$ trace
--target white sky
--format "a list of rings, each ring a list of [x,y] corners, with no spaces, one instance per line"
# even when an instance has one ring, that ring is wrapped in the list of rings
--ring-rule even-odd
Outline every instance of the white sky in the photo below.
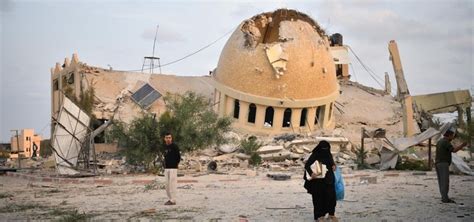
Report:
[[[473,0],[450,1],[446,0],[406,0],[392,1],[362,0],[344,1],[338,0],[316,1],[134,1],[47,1],[21,1],[1,0],[0,5],[0,68],[0,142],[7,142],[12,134],[10,129],[33,128],[45,138],[49,138],[50,108],[50,69],[57,62],[63,62],[65,57],[71,57],[72,53],[78,53],[81,62],[106,68],[110,65],[116,70],[133,70],[142,68],[143,56],[151,56],[155,27],[159,25],[156,53],[161,59],[162,64],[178,59],[208,44],[237,27],[240,22],[257,14],[283,7],[298,10],[311,16],[330,34],[338,32],[344,36],[344,43],[351,46],[361,59],[382,79],[384,72],[389,72],[394,90],[396,85],[387,47],[388,42],[393,39],[397,41],[406,79],[412,95],[464,89],[474,90],[473,63],[473,35],[474,19]],[[227,40],[228,36],[203,51],[180,62],[163,68],[163,73],[181,75],[205,75],[216,66],[223,46]],[[354,80],[373,87],[381,88],[367,73],[353,56],[351,71]]]

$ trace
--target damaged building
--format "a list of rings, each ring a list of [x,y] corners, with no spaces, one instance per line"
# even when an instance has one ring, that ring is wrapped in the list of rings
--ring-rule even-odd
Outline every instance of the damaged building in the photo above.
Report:
[[[80,61],[77,54],[72,55],[72,59],[66,58],[62,64],[58,63],[51,70],[51,115],[53,119],[57,118],[62,102],[62,91],[67,96],[79,100],[89,94],[93,96],[95,101],[90,111],[102,124],[114,117],[128,123],[142,112],[154,113],[159,116],[165,109],[165,104],[161,96],[167,93],[181,93],[192,91],[205,96],[215,105],[214,109],[218,114],[232,116],[235,120],[233,126],[253,133],[274,134],[288,132],[311,132],[317,130],[335,128],[335,119],[333,113],[334,103],[340,93],[338,78],[348,80],[348,61],[347,49],[342,43],[342,35],[327,36],[317,23],[308,16],[295,10],[281,9],[272,12],[260,14],[242,22],[230,37],[221,54],[218,65],[211,76],[193,77],[119,71],[90,66]],[[98,150],[110,148],[98,146]],[[95,141],[101,144],[105,141]]]
[[[298,11],[286,9],[280,9],[273,12],[263,13],[242,22],[230,37],[223,49],[217,66],[212,75],[213,84],[215,88],[214,97],[215,105],[214,109],[221,116],[231,116],[235,119],[234,126],[256,133],[275,134],[288,132],[299,133],[334,128],[335,122],[333,111],[334,104],[340,93],[340,89],[337,76],[347,80],[349,78],[348,71],[347,49],[342,45],[342,36],[338,33],[330,38],[316,22],[308,16]],[[330,52],[333,45],[335,56]]]

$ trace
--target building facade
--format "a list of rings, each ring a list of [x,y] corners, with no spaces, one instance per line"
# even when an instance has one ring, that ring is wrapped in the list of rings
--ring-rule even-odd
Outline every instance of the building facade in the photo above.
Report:
[[[23,129],[18,131],[18,137],[15,135],[11,137],[11,152],[10,157],[13,158],[18,158],[18,152],[21,156],[29,158],[39,156],[41,147],[40,144],[42,139],[41,136],[34,133],[34,129]]]

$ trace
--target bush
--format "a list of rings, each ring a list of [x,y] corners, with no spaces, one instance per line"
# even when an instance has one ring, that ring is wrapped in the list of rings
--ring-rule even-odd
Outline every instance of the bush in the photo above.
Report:
[[[158,148],[161,142],[161,139],[157,125],[158,125],[154,115],[150,114],[144,114],[140,117],[136,118],[127,126],[125,123],[115,120],[110,130],[106,134],[107,138],[118,142],[119,146],[123,148],[120,152],[126,156],[127,162],[133,165],[143,166],[147,171],[154,166],[154,161],[157,155],[159,155],[161,150]]]
[[[366,151],[364,147],[361,146],[361,147],[356,146],[356,162],[359,170],[360,169],[367,169],[369,166],[365,163],[365,159],[367,158],[368,151]]]
[[[249,163],[250,164],[256,166],[260,165],[260,164],[262,160],[260,156],[256,151],[262,146],[262,143],[258,142],[256,138],[252,136],[247,139],[245,139],[241,140],[240,145],[242,151],[246,154],[250,156]]]

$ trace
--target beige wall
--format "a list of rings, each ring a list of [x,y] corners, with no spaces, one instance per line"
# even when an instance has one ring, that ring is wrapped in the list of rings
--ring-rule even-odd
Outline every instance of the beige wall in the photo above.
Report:
[[[39,156],[40,148],[41,136],[34,134],[34,130],[32,129],[23,129],[19,131],[18,138],[18,143],[17,140],[16,134],[11,137],[11,150],[13,154],[15,154],[19,151],[22,156],[26,157],[32,157],[33,151],[33,144],[35,143],[37,147],[37,153],[36,151],[37,156]],[[13,155],[12,158],[16,158],[17,156],[18,155]]]
[[[95,151],[97,154],[102,153],[116,153],[118,150],[118,145],[115,143],[94,143]]]

